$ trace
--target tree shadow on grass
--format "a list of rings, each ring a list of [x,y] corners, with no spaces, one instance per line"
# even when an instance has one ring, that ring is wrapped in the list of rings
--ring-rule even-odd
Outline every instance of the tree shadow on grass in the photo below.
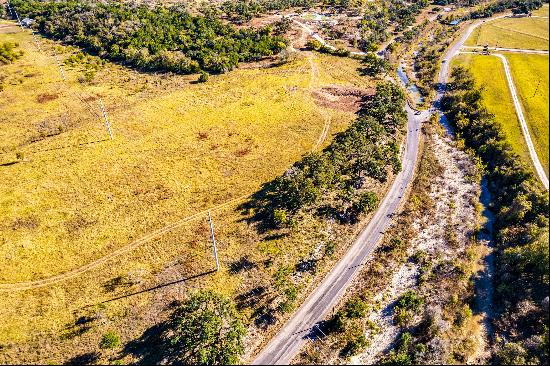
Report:
[[[172,327],[172,322],[169,321],[161,323],[157,324],[148,329],[138,338],[126,344],[122,352],[123,356],[130,355],[137,359],[137,364],[148,365],[167,363],[174,363],[169,361],[173,346],[166,335]]]
[[[272,211],[278,201],[277,196],[277,192],[274,180],[263,184],[261,188],[251,196],[248,200],[237,207],[237,208],[245,217],[241,220],[247,222],[250,224],[256,224],[257,233],[265,233],[275,228],[274,227],[272,221]]]
[[[88,352],[71,358],[64,363],[64,365],[88,365],[93,364],[99,359],[100,355],[98,352]]]

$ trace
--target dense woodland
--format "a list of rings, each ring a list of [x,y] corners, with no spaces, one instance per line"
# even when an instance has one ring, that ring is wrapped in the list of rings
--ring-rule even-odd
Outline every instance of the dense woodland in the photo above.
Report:
[[[506,364],[548,364],[549,360],[548,298],[549,294],[549,240],[548,233],[549,221],[548,212],[549,206],[548,193],[542,190],[532,173],[512,150],[499,124],[483,105],[481,91],[475,87],[472,75],[465,68],[455,68],[452,73],[447,95],[442,101],[442,105],[456,129],[457,135],[481,160],[485,167],[486,176],[496,215],[494,226],[497,252],[497,272],[494,277],[496,291],[494,299],[498,313],[495,323],[499,341],[496,362]]]
[[[191,15],[182,7],[157,7],[153,8],[143,5],[130,5],[113,2],[99,3],[81,0],[44,1],[29,0],[13,0],[11,3],[21,16],[36,19],[38,31],[47,36],[82,47],[102,57],[121,62],[143,70],[168,71],[187,74],[205,70],[212,73],[222,73],[232,69],[240,62],[254,61],[277,53],[286,47],[285,39],[270,34],[270,29],[255,30],[249,29],[237,29],[213,17]]]

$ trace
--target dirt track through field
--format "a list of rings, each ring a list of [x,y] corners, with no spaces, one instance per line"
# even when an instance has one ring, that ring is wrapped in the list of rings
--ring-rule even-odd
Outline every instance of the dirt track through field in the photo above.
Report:
[[[530,33],[524,32],[518,30],[502,27],[492,24],[490,26],[503,30],[509,31],[536,38],[541,39],[548,41],[549,39],[549,38],[536,35]]]
[[[511,94],[517,117],[520,123],[523,135],[528,148],[529,154],[536,172],[539,178],[546,190],[549,190],[549,181],[541,162],[535,149],[523,111],[515,86],[508,61],[504,55],[496,53],[489,54],[498,57],[501,61],[504,68],[508,86]],[[462,51],[459,53],[468,54],[479,54],[475,52]],[[522,53],[531,53],[531,50],[516,50],[517,52],[526,51]]]
[[[15,283],[8,283],[0,284],[0,292],[11,291],[18,291],[38,288],[50,285],[67,280],[89,271],[113,259],[161,236],[175,229],[180,227],[189,222],[201,218],[206,218],[208,211],[218,211],[231,205],[244,201],[249,196],[248,194],[233,199],[211,208],[194,214],[184,218],[146,235],[103,257],[73,270],[41,280]]]

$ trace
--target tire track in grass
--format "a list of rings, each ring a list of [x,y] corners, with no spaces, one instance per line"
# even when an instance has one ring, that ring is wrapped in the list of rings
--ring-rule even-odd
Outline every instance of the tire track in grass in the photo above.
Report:
[[[204,210],[184,218],[146,235],[94,261],[82,266],[64,273],[40,280],[14,283],[6,283],[0,284],[0,292],[29,290],[51,285],[73,278],[89,271],[109,261],[169,232],[182,226],[187,223],[205,216],[210,211],[218,211],[229,206],[240,202],[250,196],[247,194],[230,200],[209,209]]]

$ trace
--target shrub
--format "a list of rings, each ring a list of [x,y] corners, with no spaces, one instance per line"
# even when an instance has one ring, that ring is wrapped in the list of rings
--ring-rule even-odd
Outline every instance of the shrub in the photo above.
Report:
[[[17,43],[7,42],[4,42],[0,43],[0,65],[10,63],[18,59],[24,55],[23,51],[15,51],[15,49],[19,46]]]
[[[236,364],[243,353],[243,338],[246,332],[234,305],[228,298],[210,291],[204,291],[191,296],[175,313],[172,320],[174,326],[173,333],[170,337],[170,342],[173,347],[169,363],[198,364]]]
[[[347,318],[354,319],[363,318],[366,314],[369,308],[366,302],[359,297],[354,297],[347,302],[345,308]]]
[[[329,332],[341,332],[344,330],[345,324],[346,313],[342,310],[338,310],[326,323],[326,331]]]
[[[314,39],[310,39],[306,44],[306,47],[312,50],[319,51],[323,45],[318,40]]]
[[[100,344],[100,348],[105,349],[111,349],[115,348],[119,346],[121,342],[120,337],[116,332],[110,331],[103,335]]]
[[[283,209],[275,209],[273,212],[273,222],[276,227],[281,228],[285,226],[288,222],[288,218],[287,211]]]
[[[355,331],[350,335],[348,340],[342,351],[342,355],[346,357],[350,357],[358,354],[362,350],[367,347],[369,343],[361,330],[357,328],[357,331]]]
[[[206,72],[202,71],[201,70],[200,75],[197,81],[199,83],[203,83],[208,81],[209,77],[209,76]]]

